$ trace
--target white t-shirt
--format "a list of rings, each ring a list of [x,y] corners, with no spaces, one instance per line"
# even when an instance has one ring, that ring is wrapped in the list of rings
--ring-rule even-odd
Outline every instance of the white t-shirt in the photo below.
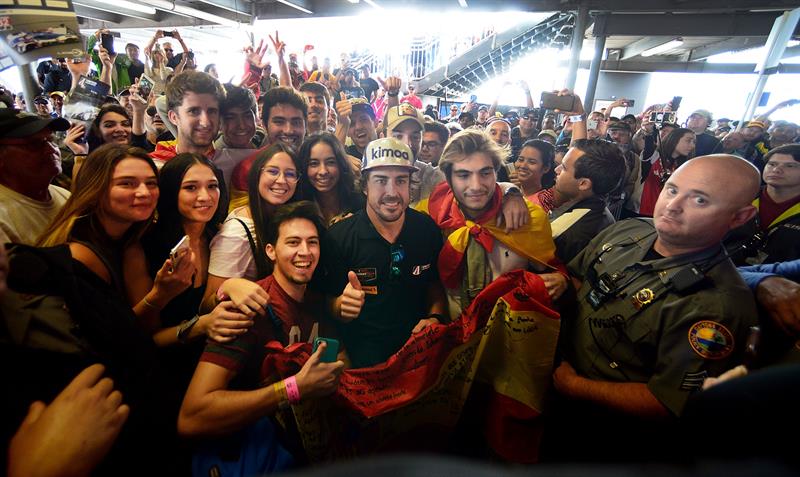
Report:
[[[44,202],[35,200],[0,184],[0,243],[14,242],[23,244],[32,245],[51,222],[70,196],[70,191],[54,185],[49,185],[50,200]]]
[[[255,240],[256,236],[254,221],[244,215],[245,207],[240,207],[233,210],[226,219],[219,231],[212,240],[210,246],[210,258],[208,272],[214,276],[229,278],[245,278],[249,280],[256,280],[263,277],[257,277],[257,269],[255,261],[245,229],[237,219],[241,220],[246,224]]]

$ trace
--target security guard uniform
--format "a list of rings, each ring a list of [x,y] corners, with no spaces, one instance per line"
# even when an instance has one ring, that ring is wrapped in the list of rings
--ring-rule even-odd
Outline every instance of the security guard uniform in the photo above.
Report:
[[[564,349],[566,358],[581,376],[601,381],[645,383],[658,400],[674,415],[680,416],[690,393],[701,388],[705,377],[718,375],[739,363],[750,326],[757,325],[757,312],[753,296],[720,246],[693,253],[664,258],[652,257],[652,248],[657,236],[652,220],[630,219],[613,225],[598,235],[568,266],[573,275],[583,280],[578,296],[577,315],[565,320]]]

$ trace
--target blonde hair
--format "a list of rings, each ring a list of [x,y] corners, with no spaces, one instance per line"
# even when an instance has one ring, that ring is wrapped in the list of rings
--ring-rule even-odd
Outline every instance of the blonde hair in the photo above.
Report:
[[[124,159],[129,158],[141,159],[147,162],[157,176],[157,168],[145,150],[127,145],[105,144],[94,151],[85,159],[73,185],[72,194],[47,228],[37,240],[36,245],[40,247],[47,247],[60,245],[68,242],[71,237],[74,226],[78,220],[84,218],[93,219],[103,209],[104,197],[108,194],[113,173],[118,163]],[[130,241],[138,240],[152,221],[152,217],[145,222],[134,224],[129,237]]]

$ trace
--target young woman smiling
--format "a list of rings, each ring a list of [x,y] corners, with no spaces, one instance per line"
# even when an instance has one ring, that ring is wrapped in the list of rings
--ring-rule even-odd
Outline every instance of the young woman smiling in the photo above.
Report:
[[[341,144],[333,134],[324,132],[307,137],[301,147],[298,154],[304,176],[300,183],[303,198],[314,201],[320,209],[326,224],[330,225],[364,207],[363,195],[356,191],[354,174]]]
[[[270,274],[272,270],[271,264],[266,255],[264,239],[267,235],[267,229],[270,215],[280,206],[295,199],[301,170],[291,149],[281,143],[276,143],[259,152],[248,174],[249,205],[236,208],[228,215],[219,232],[211,242],[210,262],[208,268],[209,277],[206,292],[206,307],[220,286],[230,278],[244,278],[248,280],[259,280]]]
[[[555,171],[554,160],[555,152],[554,148],[550,143],[536,139],[531,139],[524,143],[515,162],[515,167],[520,186],[523,191],[523,195],[531,202],[542,205],[539,201],[538,192],[553,186],[555,181]]]

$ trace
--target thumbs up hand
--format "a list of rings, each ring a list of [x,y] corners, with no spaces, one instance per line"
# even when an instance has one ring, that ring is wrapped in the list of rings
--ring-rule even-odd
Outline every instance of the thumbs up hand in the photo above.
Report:
[[[348,283],[345,287],[343,293],[337,298],[337,307],[339,311],[339,315],[343,321],[348,322],[358,317],[365,301],[365,293],[354,271],[348,271]]]
[[[346,124],[350,124],[350,118],[352,111],[352,104],[346,97],[344,92],[340,92],[340,100],[336,102],[335,107],[338,118],[339,123]]]

